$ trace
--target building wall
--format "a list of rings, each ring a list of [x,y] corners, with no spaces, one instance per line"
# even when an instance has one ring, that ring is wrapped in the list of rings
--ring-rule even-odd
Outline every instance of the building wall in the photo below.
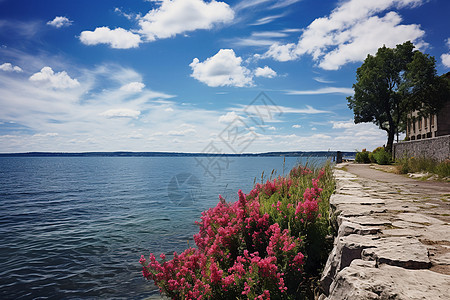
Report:
[[[441,161],[448,159],[450,159],[450,135],[446,135],[433,138],[424,139],[412,141],[406,141],[393,144],[393,150],[394,158],[400,159],[404,156],[413,157],[423,157],[432,158]]]
[[[420,140],[420,139],[436,137],[450,134],[450,101],[448,101],[444,107],[440,111],[437,115],[432,115],[425,118],[418,116],[418,111],[414,111],[408,115],[409,125],[408,123],[406,135],[408,139],[413,140]]]
[[[450,134],[450,101],[447,101],[446,105],[443,108],[439,113],[437,119],[438,122],[437,127],[437,136],[448,135]]]

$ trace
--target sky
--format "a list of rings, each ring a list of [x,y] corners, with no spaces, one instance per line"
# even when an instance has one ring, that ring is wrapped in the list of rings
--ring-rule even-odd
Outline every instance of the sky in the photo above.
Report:
[[[370,123],[354,124],[352,111],[348,108],[346,97],[353,95],[356,70],[369,54],[374,54],[381,46],[393,47],[406,41],[412,41],[418,49],[435,57],[438,76],[450,70],[450,22],[448,16],[450,0],[347,0],[343,1],[283,0],[204,1],[200,0],[101,0],[97,1],[25,0],[0,0],[0,152],[20,152],[151,151],[229,153],[281,151],[371,150],[386,143],[386,133]]]

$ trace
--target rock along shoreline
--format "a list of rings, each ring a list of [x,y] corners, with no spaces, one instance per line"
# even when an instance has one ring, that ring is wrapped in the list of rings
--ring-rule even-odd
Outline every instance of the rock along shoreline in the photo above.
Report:
[[[443,185],[438,189],[420,189],[419,183],[404,182],[403,176],[390,174],[376,174],[375,178],[384,176],[386,180],[376,180],[357,176],[347,171],[350,166],[356,169],[356,165],[345,163],[336,165],[334,172],[336,179],[336,193],[331,196],[330,201],[331,209],[337,217],[338,234],[335,238],[333,250],[330,254],[321,278],[321,284],[324,292],[319,298],[320,300],[349,299],[449,299],[450,291],[450,214],[449,210],[450,186]],[[382,172],[371,169],[366,165],[357,168],[366,168],[365,172]],[[393,176],[398,176],[396,180],[388,180]]]

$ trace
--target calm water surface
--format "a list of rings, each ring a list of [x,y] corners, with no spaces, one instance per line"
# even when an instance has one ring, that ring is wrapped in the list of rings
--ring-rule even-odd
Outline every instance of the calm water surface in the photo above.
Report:
[[[143,279],[139,262],[140,254],[181,252],[189,245],[194,245],[192,235],[199,231],[193,221],[198,219],[202,211],[217,204],[219,193],[229,201],[236,201],[238,188],[249,193],[255,180],[260,182],[262,171],[268,178],[274,168],[279,176],[288,172],[297,162],[298,158],[286,158],[285,166],[281,157],[235,157],[213,164],[206,158],[201,158],[181,157],[45,157],[38,158],[10,157],[0,159],[0,299],[63,299],[121,298],[142,299],[158,295],[157,287]],[[207,173],[201,166],[211,164]]]

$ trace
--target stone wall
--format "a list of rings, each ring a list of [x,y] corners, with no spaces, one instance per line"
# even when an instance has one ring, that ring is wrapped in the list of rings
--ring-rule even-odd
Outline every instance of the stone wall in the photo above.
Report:
[[[402,142],[394,144],[393,153],[395,158],[399,159],[405,155],[409,157],[423,157],[432,158],[441,161],[445,160],[450,158],[450,135],[445,135],[447,136],[443,136],[432,138],[419,140]]]

